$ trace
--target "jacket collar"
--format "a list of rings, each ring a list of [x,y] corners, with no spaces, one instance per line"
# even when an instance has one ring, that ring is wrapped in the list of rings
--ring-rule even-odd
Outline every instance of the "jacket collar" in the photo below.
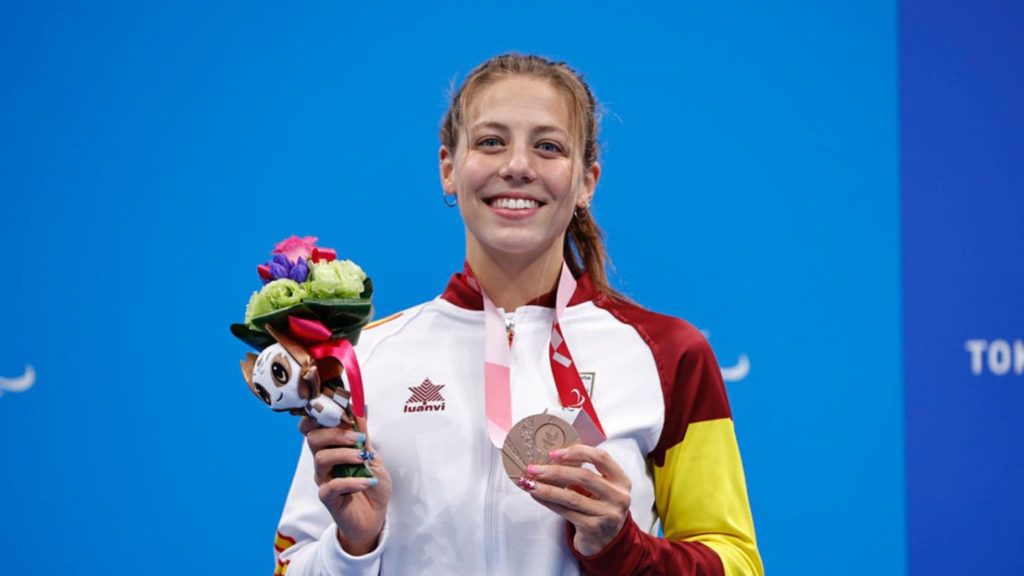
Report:
[[[474,287],[475,281],[471,283],[472,273],[466,262],[463,271],[452,275],[441,298],[461,308],[472,310],[484,310],[482,294]],[[568,304],[570,306],[593,300],[597,297],[597,293],[588,274],[584,273],[581,277],[577,278],[577,287]],[[527,305],[539,306],[554,308],[556,303],[557,286],[550,291],[527,303]]]

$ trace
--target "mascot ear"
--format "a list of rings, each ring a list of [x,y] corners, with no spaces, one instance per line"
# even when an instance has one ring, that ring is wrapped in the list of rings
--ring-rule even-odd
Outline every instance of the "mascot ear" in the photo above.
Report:
[[[279,332],[268,323],[263,328],[273,336],[278,343],[282,345],[291,356],[298,362],[300,366],[305,366],[309,365],[313,362],[312,358],[302,345],[285,333]]]
[[[256,358],[257,360],[257,355],[251,353],[247,353],[245,358],[240,363],[243,375],[249,387],[253,394],[262,400],[253,383],[253,374]]]
[[[304,367],[299,381],[298,393],[300,398],[304,400],[308,400],[312,398],[320,395],[321,390],[318,370],[316,364],[310,364],[308,368]]]

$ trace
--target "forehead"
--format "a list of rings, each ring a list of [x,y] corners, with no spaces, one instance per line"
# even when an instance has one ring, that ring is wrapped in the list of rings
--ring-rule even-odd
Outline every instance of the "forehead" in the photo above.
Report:
[[[467,104],[466,113],[466,126],[471,130],[475,124],[488,123],[497,123],[511,126],[522,125],[541,125],[558,127],[566,132],[570,132],[570,111],[569,98],[549,81],[543,79],[523,76],[510,76],[485,86],[472,95]]]

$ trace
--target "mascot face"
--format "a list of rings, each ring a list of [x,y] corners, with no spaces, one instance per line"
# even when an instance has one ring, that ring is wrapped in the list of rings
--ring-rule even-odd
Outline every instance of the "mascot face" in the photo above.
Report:
[[[275,338],[276,343],[266,347],[258,356],[249,352],[241,362],[242,371],[251,392],[276,411],[286,411],[304,408],[310,399],[320,394],[319,376],[314,362],[308,352],[301,344],[286,333],[279,332],[268,324],[264,329]]]
[[[265,348],[255,360],[252,373],[252,389],[272,409],[281,411],[305,407],[308,397],[308,390],[301,377],[302,367],[280,343]]]

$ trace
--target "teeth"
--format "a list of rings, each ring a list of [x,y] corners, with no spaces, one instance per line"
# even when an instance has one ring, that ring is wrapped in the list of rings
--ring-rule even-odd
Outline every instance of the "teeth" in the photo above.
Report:
[[[492,206],[496,208],[518,210],[538,208],[539,204],[537,201],[525,199],[499,198],[492,201]]]

